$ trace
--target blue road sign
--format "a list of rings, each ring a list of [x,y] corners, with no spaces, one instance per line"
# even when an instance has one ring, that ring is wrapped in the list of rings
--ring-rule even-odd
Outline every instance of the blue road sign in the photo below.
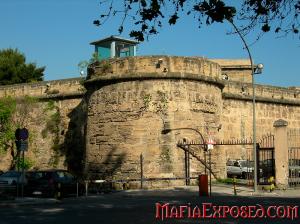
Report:
[[[22,140],[16,140],[16,144],[18,152],[19,151],[27,151],[28,149],[28,141],[24,140],[26,141]]]
[[[23,129],[18,128],[17,130],[16,128],[15,135],[16,139],[19,140],[24,140],[24,141],[28,139],[29,135],[29,133],[27,129],[25,128],[21,128]]]

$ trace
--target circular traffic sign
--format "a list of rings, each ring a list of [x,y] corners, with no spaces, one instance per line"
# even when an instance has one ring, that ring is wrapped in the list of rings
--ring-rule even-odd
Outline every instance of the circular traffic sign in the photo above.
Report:
[[[25,128],[21,128],[23,129],[18,128],[17,130],[16,128],[15,135],[16,139],[19,140],[27,140],[29,136],[29,133],[27,129]]]

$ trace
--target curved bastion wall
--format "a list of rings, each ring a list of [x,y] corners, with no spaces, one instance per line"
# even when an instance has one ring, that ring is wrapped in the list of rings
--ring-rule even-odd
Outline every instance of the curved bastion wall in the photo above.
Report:
[[[185,177],[184,154],[183,150],[176,146],[177,141],[186,138],[190,140],[199,140],[199,135],[191,130],[183,129],[164,134],[160,132],[166,128],[193,128],[199,130],[207,140],[209,134],[215,140],[251,139],[253,119],[252,114],[252,84],[248,82],[250,69],[248,60],[209,60],[201,58],[152,56],[115,59],[90,67],[86,82],[83,78],[77,78],[0,86],[0,101],[9,97],[18,102],[14,117],[24,116],[24,108],[29,110],[25,117],[25,126],[30,132],[29,150],[24,157],[33,163],[31,169],[63,168],[82,174],[84,167],[92,176],[119,179],[140,177],[140,155],[143,154],[144,177]],[[274,133],[273,123],[281,118],[288,122],[288,128],[295,129],[300,128],[300,87],[280,87],[264,85],[256,85],[256,136],[259,141],[265,134]],[[212,153],[212,169],[219,178],[226,178],[226,159],[251,159],[252,146],[231,146],[214,146]],[[10,170],[13,159],[11,151],[0,149],[0,170]],[[191,177],[203,172],[203,165],[191,156]],[[144,182],[150,187],[168,186],[168,182],[160,181]],[[203,151],[198,147],[189,148],[203,160]],[[170,181],[173,185],[185,184],[182,182]],[[222,124],[222,129],[209,128]],[[88,91],[82,85],[84,81]]]
[[[177,130],[164,135],[161,131],[167,128],[173,129],[184,128],[194,128],[204,133],[204,126],[209,123],[220,124],[222,104],[222,94],[221,69],[219,65],[206,59],[200,58],[155,56],[149,57],[133,57],[114,59],[103,62],[91,68],[86,82],[88,109],[86,138],[86,172],[99,178],[114,179],[140,178],[140,156],[143,156],[143,174],[145,178],[176,177],[185,177],[184,160],[184,151],[176,146],[177,141],[184,138],[193,139],[199,139],[199,135],[191,130]],[[192,160],[191,169],[191,175],[202,172],[204,168],[197,160]],[[146,183],[152,187],[156,184],[163,184],[160,182]]]

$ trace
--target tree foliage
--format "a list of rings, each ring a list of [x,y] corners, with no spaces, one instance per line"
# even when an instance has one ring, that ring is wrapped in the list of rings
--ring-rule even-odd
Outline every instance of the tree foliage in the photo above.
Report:
[[[13,114],[15,113],[16,109],[16,100],[10,97],[8,97],[0,100],[0,151],[1,151],[5,150],[11,146],[11,142],[14,138],[14,132],[12,122]]]
[[[126,21],[130,20],[136,27],[130,32],[130,36],[142,41],[150,35],[157,34],[160,28],[166,23],[170,25],[175,25],[179,19],[185,16],[192,16],[197,20],[200,28],[204,24],[208,25],[216,22],[221,23],[227,20],[231,22],[239,20],[239,31],[245,35],[255,28],[259,27],[262,33],[271,31],[272,30],[276,33],[280,33],[285,35],[289,33],[299,34],[299,23],[298,16],[300,12],[300,0],[245,0],[241,1],[209,0],[121,0],[100,0],[101,12],[99,19],[94,21],[94,25],[103,25],[110,17],[120,16],[120,21],[119,32],[122,33]],[[230,3],[235,5],[227,5]]]
[[[29,120],[28,116],[30,112],[36,104],[38,102],[37,99],[28,96],[24,96],[26,97],[16,99],[11,97],[0,98],[0,153],[4,152],[9,151],[13,159],[11,163],[10,169],[14,169],[16,165],[19,152],[16,151],[15,144],[15,129],[24,127],[28,126]]]
[[[42,67],[38,68],[35,63],[26,63],[26,59],[25,56],[16,49],[3,49],[5,50],[0,50],[0,85],[4,85],[29,82],[42,81],[43,79],[45,67]]]
[[[80,73],[81,76],[83,71],[83,73],[87,73],[87,69],[89,65],[99,61],[98,54],[97,52],[94,52],[89,60],[84,60],[79,62],[77,66],[78,66],[78,69]]]

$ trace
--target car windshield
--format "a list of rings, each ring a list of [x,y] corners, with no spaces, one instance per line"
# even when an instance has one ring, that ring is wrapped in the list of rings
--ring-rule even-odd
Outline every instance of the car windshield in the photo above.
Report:
[[[73,179],[73,177],[70,173],[63,171],[58,171],[57,170],[56,175],[59,179]]]
[[[14,171],[11,171],[7,172],[1,175],[1,177],[18,177],[22,174],[19,172]]]
[[[64,178],[65,177],[65,173],[62,171],[57,171],[56,174],[58,177],[59,178]]]
[[[43,175],[44,177],[43,172],[29,172],[28,174],[27,172],[27,177],[31,179],[38,179],[43,177]]]
[[[233,166],[234,165],[234,161],[230,160],[228,161],[227,161],[226,165],[229,166]]]
[[[67,172],[64,173],[65,177],[66,177],[71,179],[75,177],[71,174]]]
[[[254,165],[253,161],[240,161],[241,166],[244,167],[253,167],[253,163]]]

